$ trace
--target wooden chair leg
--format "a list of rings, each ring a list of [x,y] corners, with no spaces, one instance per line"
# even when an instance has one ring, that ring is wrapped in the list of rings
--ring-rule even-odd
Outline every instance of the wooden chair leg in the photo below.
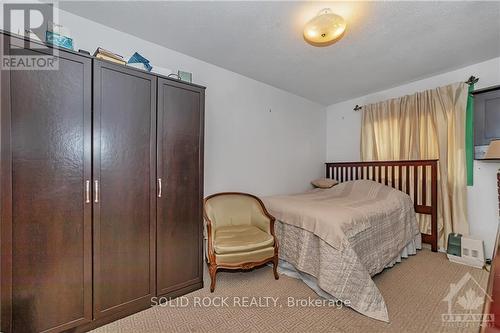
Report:
[[[215,264],[210,264],[209,267],[209,271],[211,279],[210,292],[214,292],[216,283],[216,279],[217,267]]]
[[[273,271],[275,279],[278,280],[279,278],[279,276],[277,272],[278,262],[279,260],[277,256],[275,256],[273,260]]]

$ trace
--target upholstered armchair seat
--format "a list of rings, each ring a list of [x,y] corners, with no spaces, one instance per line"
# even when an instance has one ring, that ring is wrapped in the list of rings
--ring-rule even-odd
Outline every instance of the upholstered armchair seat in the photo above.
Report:
[[[274,217],[268,213],[262,201],[253,195],[235,192],[215,194],[206,198],[204,204],[204,212],[206,245],[206,254],[212,281],[211,288],[212,293],[215,287],[216,272],[219,268],[232,269],[249,269],[269,262],[273,263],[275,279],[278,279],[277,269],[278,259],[278,243],[274,233]]]
[[[224,226],[217,229],[215,233],[214,248],[216,254],[222,254],[244,252],[252,251],[268,247],[273,247],[274,244],[274,240],[273,236],[252,225],[233,225],[231,226]]]

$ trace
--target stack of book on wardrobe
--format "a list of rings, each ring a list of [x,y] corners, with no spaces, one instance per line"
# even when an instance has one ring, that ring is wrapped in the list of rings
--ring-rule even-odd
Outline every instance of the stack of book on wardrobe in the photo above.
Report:
[[[95,52],[94,55],[96,58],[101,59],[112,62],[124,65],[126,64],[126,62],[123,57],[110,51],[104,49],[100,47],[98,47]]]

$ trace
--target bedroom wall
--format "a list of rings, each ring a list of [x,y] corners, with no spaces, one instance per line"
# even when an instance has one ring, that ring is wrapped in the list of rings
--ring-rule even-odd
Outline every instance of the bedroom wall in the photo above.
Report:
[[[481,78],[476,85],[476,89],[487,87],[500,84],[500,57],[434,76],[368,95],[331,105],[327,109],[327,161],[360,161],[360,146],[361,112],[354,112],[353,108],[356,104],[361,105],[377,102],[452,83],[465,80],[471,75]],[[474,161],[474,186],[468,187],[468,216],[471,235],[484,240],[486,257],[492,256],[498,222],[498,207],[496,187],[496,170],[500,168],[500,163],[490,162]]]
[[[193,73],[193,82],[206,86],[205,143],[205,195],[221,191],[244,191],[262,195],[297,192],[309,188],[309,181],[323,174],[326,137],[325,110],[323,106],[287,92],[191,57],[64,11],[58,11],[59,22],[69,29],[75,42],[75,49],[85,49],[92,53],[99,46],[128,57],[136,51],[148,58],[153,65],[174,70],[181,69]]]

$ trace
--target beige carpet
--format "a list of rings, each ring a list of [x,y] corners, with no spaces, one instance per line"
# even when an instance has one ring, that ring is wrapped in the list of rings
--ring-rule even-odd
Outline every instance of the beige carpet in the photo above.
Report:
[[[422,250],[415,255],[378,275],[374,279],[386,301],[391,322],[385,323],[368,318],[348,308],[338,309],[334,307],[289,307],[288,296],[298,299],[319,298],[303,282],[283,275],[275,282],[270,267],[264,267],[248,272],[219,272],[215,293],[211,294],[208,289],[208,279],[205,278],[205,288],[188,295],[185,301],[189,302],[188,307],[163,307],[157,306],[102,327],[94,331],[99,333],[110,332],[265,332],[430,332],[478,332],[478,326],[465,328],[449,327],[443,324],[440,314],[447,313],[447,303],[442,300],[450,289],[450,283],[457,283],[468,271],[483,288],[487,284],[488,275],[486,271],[450,263],[444,254]],[[243,299],[244,296],[260,297],[260,305],[268,305],[265,309],[256,304],[245,304],[251,307],[232,306],[238,299],[243,306],[246,299],[250,303],[252,298]],[[215,306],[203,307],[194,304],[194,300],[209,302],[213,302]],[[228,306],[216,306],[221,297],[227,297]],[[271,297],[278,298],[276,305],[270,298],[267,304],[262,297]]]

